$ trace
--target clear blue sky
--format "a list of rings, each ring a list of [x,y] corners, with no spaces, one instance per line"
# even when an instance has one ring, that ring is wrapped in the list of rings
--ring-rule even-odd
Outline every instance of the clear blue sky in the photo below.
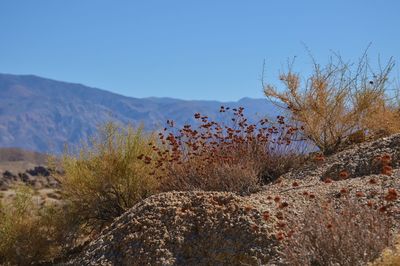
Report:
[[[302,0],[280,1],[256,0],[141,0],[0,0],[0,73],[33,74],[60,80],[81,83],[134,97],[163,96],[187,99],[237,100],[242,97],[263,97],[261,85],[259,81],[263,59],[267,59],[267,78],[273,79],[283,67],[288,57],[298,56],[298,69],[306,70],[310,61],[302,43],[307,45],[318,60],[325,60],[331,50],[339,51],[345,59],[357,59],[371,41],[370,55],[375,56],[380,54],[383,59],[393,56],[400,64],[400,0],[394,0]]]

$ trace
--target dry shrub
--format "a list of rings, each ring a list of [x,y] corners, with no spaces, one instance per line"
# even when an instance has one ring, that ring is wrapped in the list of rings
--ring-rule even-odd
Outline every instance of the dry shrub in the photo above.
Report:
[[[35,264],[41,261],[49,259],[60,253],[61,249],[60,243],[63,236],[63,230],[54,225],[57,209],[50,206],[45,207],[41,207],[33,201],[33,191],[27,187],[20,186],[16,191],[16,197],[6,204],[0,207],[0,264],[5,265],[26,265]]]
[[[400,132],[400,109],[398,104],[387,99],[385,100],[381,99],[378,101],[376,101],[374,108],[365,119],[363,123],[367,129],[371,131],[373,137],[377,138],[393,134]]]
[[[373,262],[369,263],[368,266],[395,266],[400,265],[400,244],[399,239],[400,241],[399,235],[397,238],[397,242],[394,247],[395,248],[386,248],[382,253],[380,257]]]
[[[193,116],[198,122],[197,126],[187,125],[180,129],[175,129],[173,121],[168,121],[169,127],[158,135],[163,146],[155,150],[157,154],[156,167],[162,169],[160,178],[162,190],[200,190],[231,191],[243,193],[250,192],[258,188],[262,182],[270,182],[300,163],[302,156],[299,142],[295,141],[300,129],[286,124],[284,118],[279,116],[276,122],[272,123],[263,118],[256,123],[250,123],[243,113],[243,108],[232,109],[222,106],[220,112],[229,117],[226,123],[212,121],[207,117],[198,113]]]
[[[62,159],[61,166],[63,170],[63,174],[57,176],[61,183],[63,195],[66,205],[65,209],[72,222],[89,229],[100,229],[122,214],[140,200],[149,196],[156,191],[158,184],[154,176],[154,165],[143,161],[139,156],[142,155],[150,159],[153,149],[147,144],[155,138],[143,134],[141,128],[135,130],[131,127],[121,128],[112,123],[108,123],[100,129],[99,133],[92,138],[89,144],[82,146],[78,155],[65,153]]]
[[[290,265],[340,265],[347,266],[363,265],[377,258],[384,249],[392,244],[392,220],[390,216],[380,211],[363,205],[354,200],[345,199],[342,203],[340,207],[336,207],[331,203],[322,204],[318,203],[307,210],[304,217],[297,226],[293,235],[285,241],[282,255],[286,263]]]
[[[301,123],[304,127],[305,136],[309,139],[325,154],[331,154],[338,150],[348,135],[360,130],[373,135],[383,131],[388,133],[399,132],[400,127],[399,118],[399,109],[392,104],[387,94],[388,76],[394,65],[392,59],[375,73],[370,66],[365,53],[357,64],[347,63],[342,60],[340,56],[335,55],[324,68],[313,60],[313,72],[303,80],[301,76],[293,71],[292,65],[289,66],[288,71],[279,76],[284,86],[283,90],[278,90],[275,86],[268,84],[264,86],[265,95],[271,99],[276,99],[284,104],[283,108],[289,111],[293,120]]]

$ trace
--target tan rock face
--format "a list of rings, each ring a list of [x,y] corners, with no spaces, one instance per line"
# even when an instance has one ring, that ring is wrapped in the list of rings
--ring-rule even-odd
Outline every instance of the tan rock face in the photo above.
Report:
[[[258,210],[243,198],[231,193],[213,192],[169,192],[150,197],[134,207],[128,212],[116,220],[110,227],[103,231],[101,236],[90,244],[82,256],[70,262],[74,264],[89,263],[93,265],[103,264],[120,265],[212,265],[218,264],[225,265],[264,264],[271,260],[276,254],[274,249],[276,245],[275,240],[268,237],[269,229]]]
[[[248,196],[239,196],[233,193],[217,192],[169,192],[153,196],[141,202],[119,218],[101,233],[99,237],[86,246],[82,253],[70,259],[67,265],[269,265],[280,264],[278,253],[280,240],[290,233],[290,224],[303,218],[305,209],[317,202],[329,200],[339,203],[342,197],[354,198],[361,204],[368,204],[372,201],[384,201],[391,189],[400,191],[400,173],[399,169],[400,149],[400,134],[370,143],[365,143],[328,158],[322,163],[308,165],[301,169],[295,170],[281,178],[281,182],[264,187],[262,191]],[[399,207],[399,201],[396,196],[391,202],[395,209]],[[391,166],[390,172],[383,172],[384,166]],[[339,173],[346,170],[347,175]]]

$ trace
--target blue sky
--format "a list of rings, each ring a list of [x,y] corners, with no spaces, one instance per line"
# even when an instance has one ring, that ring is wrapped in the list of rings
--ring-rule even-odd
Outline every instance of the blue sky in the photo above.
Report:
[[[34,0],[0,0],[0,73],[33,74],[60,80],[81,83],[133,97],[164,96],[186,99],[238,100],[243,97],[263,97],[260,81],[263,60],[267,59],[266,78],[275,83],[278,72],[283,69],[287,58],[297,56],[297,70],[308,71],[310,60],[302,43],[306,44],[317,59],[322,62],[327,59],[331,50],[339,52],[345,59],[356,60],[371,41],[369,53],[373,58],[379,55],[385,60],[391,56],[400,62],[400,0],[337,0],[333,1],[311,0],[272,1],[264,0],[184,0],[180,1],[174,0]],[[398,75],[399,70],[396,66],[394,75]]]

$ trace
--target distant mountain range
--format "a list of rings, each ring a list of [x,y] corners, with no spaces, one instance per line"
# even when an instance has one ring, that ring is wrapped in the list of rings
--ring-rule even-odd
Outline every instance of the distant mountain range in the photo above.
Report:
[[[31,75],[20,75],[0,74],[0,147],[18,147],[43,152],[59,152],[63,150],[65,144],[76,145],[94,133],[99,125],[111,120],[124,124],[130,123],[134,125],[143,124],[147,130],[155,130],[163,127],[168,119],[174,120],[178,126],[188,123],[194,123],[193,114],[197,112],[221,120],[219,110],[221,105],[232,107],[241,106],[245,108],[245,113],[253,120],[277,113],[276,106],[264,99],[256,99],[244,98],[236,102],[225,102],[196,100],[192,101],[167,98],[135,98],[127,97],[106,91],[77,84],[57,81]]]

